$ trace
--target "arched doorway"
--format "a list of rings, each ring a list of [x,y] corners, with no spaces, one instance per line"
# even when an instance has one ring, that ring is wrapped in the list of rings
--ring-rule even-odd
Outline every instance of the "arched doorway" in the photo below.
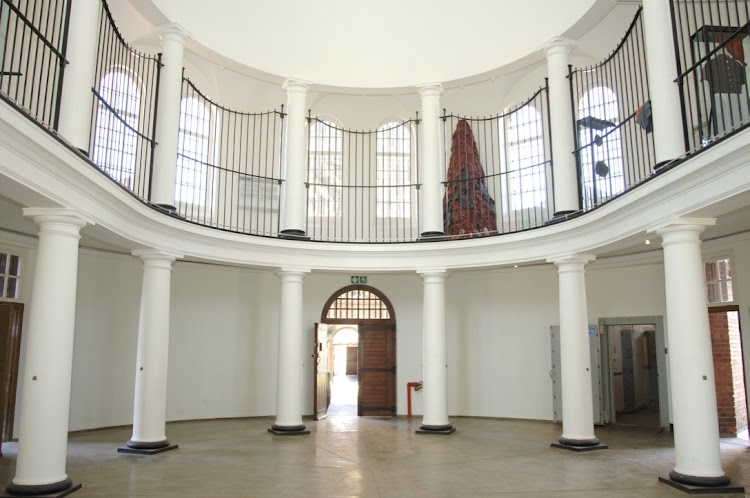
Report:
[[[354,375],[357,383],[357,405],[356,414],[360,416],[393,416],[396,411],[396,389],[395,380],[396,366],[395,315],[390,301],[377,289],[364,285],[351,285],[338,290],[328,300],[323,308],[320,322],[315,331],[316,377],[315,381],[314,412],[318,419],[326,417],[331,386],[347,384],[334,382],[335,375]],[[341,367],[337,370],[334,337],[339,331],[357,330],[357,342],[349,341],[346,346],[346,351],[349,355],[342,373]],[[356,350],[356,356],[351,352]]]

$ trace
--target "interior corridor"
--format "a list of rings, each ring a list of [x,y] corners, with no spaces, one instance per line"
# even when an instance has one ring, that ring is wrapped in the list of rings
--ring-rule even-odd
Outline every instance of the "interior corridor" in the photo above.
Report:
[[[152,456],[118,454],[116,450],[130,435],[129,427],[72,434],[68,446],[68,473],[74,482],[84,484],[75,497],[199,496],[203,497],[278,496],[361,496],[366,497],[463,496],[633,497],[680,497],[686,495],[658,482],[658,476],[666,476],[674,464],[674,445],[671,435],[597,428],[597,435],[611,449],[580,454],[548,447],[559,437],[560,426],[551,422],[465,418],[450,418],[457,431],[451,437],[415,435],[421,419],[389,418],[333,417],[317,422],[307,422],[313,434],[299,437],[276,437],[265,431],[273,422],[273,417],[168,423],[167,436],[180,447],[176,450]],[[721,440],[722,465],[735,484],[750,485],[750,462],[747,441]],[[0,469],[0,479],[9,482],[14,472],[17,443],[4,443]]]

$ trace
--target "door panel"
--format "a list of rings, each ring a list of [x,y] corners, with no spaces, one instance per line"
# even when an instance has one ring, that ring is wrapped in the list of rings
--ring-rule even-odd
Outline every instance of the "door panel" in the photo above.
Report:
[[[395,359],[395,325],[361,325],[360,329],[359,354],[359,385],[358,416],[391,416],[395,414]]]
[[[348,375],[357,375],[358,369],[358,349],[355,345],[355,347],[347,347],[346,369],[345,374]]]
[[[316,324],[314,331],[315,335],[314,340],[314,355],[315,359],[314,366],[315,370],[314,409],[314,416],[317,421],[327,417],[327,410],[330,399],[330,382],[329,361],[328,326],[324,324]]]
[[[589,349],[591,365],[592,403],[594,423],[598,425],[604,424],[604,418],[602,400],[600,332],[597,326],[589,325]],[[553,387],[553,422],[562,422],[562,388],[560,346],[560,326],[550,326],[551,338],[551,369],[549,373]]]
[[[623,385],[625,405],[624,413],[629,413],[634,411],[636,406],[635,399],[634,364],[632,330],[621,330],[621,341],[623,380]]]

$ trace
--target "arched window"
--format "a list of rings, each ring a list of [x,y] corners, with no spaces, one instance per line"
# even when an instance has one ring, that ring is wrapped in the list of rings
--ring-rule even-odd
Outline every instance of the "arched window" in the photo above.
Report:
[[[584,209],[590,208],[625,190],[621,135],[619,126],[619,113],[617,96],[609,87],[598,86],[586,92],[579,102],[578,109],[579,159],[581,167],[581,182],[583,194]]]
[[[137,131],[141,96],[136,82],[128,75],[121,71],[111,71],[102,77],[99,83],[99,96],[96,112],[96,121],[92,161],[111,177],[126,187],[132,188],[134,171],[136,166],[137,144]]]
[[[193,97],[182,98],[180,109],[180,126],[178,140],[178,150],[176,174],[176,185],[175,198],[176,202],[201,206],[205,205],[208,181],[208,163],[210,155],[209,134],[209,113],[205,106],[197,99]]]
[[[377,218],[405,218],[410,217],[411,209],[411,193],[409,185],[411,181],[411,147],[410,132],[408,127],[395,122],[389,122],[378,128],[376,136],[376,156]]]
[[[341,216],[343,163],[343,135],[342,130],[329,121],[314,119],[310,125],[308,151],[308,181],[309,185],[308,198],[308,217],[322,217]]]
[[[547,193],[545,163],[545,150],[543,134],[543,123],[541,114],[537,108],[531,105],[526,105],[512,112],[508,120],[507,136],[506,140],[508,158],[507,177],[511,208],[515,211],[545,206],[547,202]]]

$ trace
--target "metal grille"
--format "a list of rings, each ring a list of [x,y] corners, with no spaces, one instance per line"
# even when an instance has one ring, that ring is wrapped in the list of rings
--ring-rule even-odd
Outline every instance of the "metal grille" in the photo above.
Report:
[[[57,129],[59,112],[59,102],[65,64],[65,50],[71,3],[67,0],[0,0],[0,95],[10,100],[25,110],[39,122],[53,129]]]
[[[686,146],[689,152],[694,152],[749,124],[750,114],[748,108],[748,63],[750,59],[750,8],[747,1],[672,0],[671,4],[677,59],[678,80],[683,108],[684,131]]]
[[[347,291],[336,298],[330,305],[326,318],[331,319],[346,319],[359,320],[378,319],[382,320],[391,318],[386,304],[376,295],[366,290],[356,289]]]
[[[486,117],[467,117],[443,114],[445,154],[444,231],[450,238],[460,238],[493,235],[523,230],[542,225],[551,218],[554,209],[552,171],[552,159],[550,144],[548,89],[546,84],[523,103],[502,114]]]
[[[578,170],[580,207],[584,210],[588,210],[628,190],[651,176],[655,160],[653,137],[651,133],[650,108],[641,9],[639,8],[623,39],[613,53],[597,65],[574,69],[570,67],[570,78],[572,106],[576,115],[574,122],[576,130],[575,150]]]
[[[150,180],[155,143],[153,138],[155,129],[161,54],[153,56],[136,51],[126,43],[117,29],[106,2],[103,0],[97,57],[95,86],[92,90],[94,99],[90,148],[92,161],[111,178],[143,199],[150,199]]]
[[[418,142],[418,120],[411,120],[400,123],[389,122],[375,130],[363,131],[342,129],[326,119],[307,117],[309,122],[307,189],[307,235],[314,240],[338,242],[399,242],[416,240],[418,233],[418,192],[419,188],[417,156]]]
[[[183,79],[178,148],[175,197],[179,214],[191,222],[231,231],[266,236],[277,236],[279,231],[280,189],[282,181],[280,176],[284,113],[277,111],[258,113],[245,113],[226,108],[212,101],[198,90],[189,79]]]

